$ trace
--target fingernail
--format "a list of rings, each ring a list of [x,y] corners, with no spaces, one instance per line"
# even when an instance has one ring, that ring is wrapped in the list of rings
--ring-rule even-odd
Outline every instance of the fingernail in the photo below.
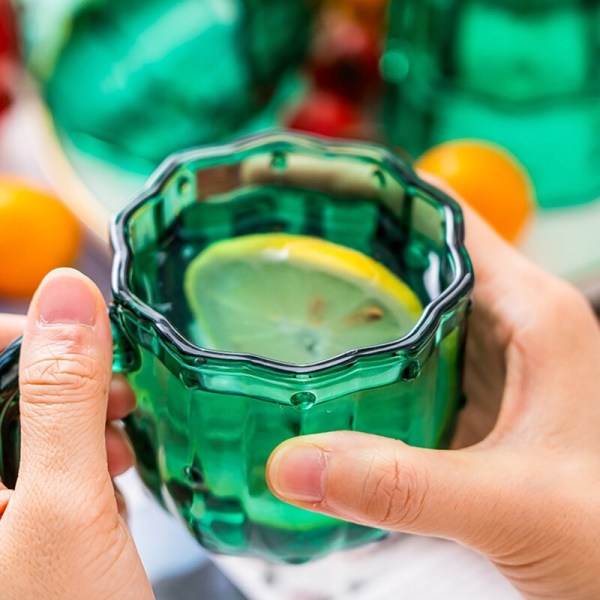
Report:
[[[74,273],[67,271],[58,275],[53,275],[44,280],[38,293],[37,307],[38,315],[38,321],[45,325],[71,324],[94,325],[96,320],[96,299],[93,291],[85,281]]]
[[[284,499],[292,501],[315,502],[321,501],[324,496],[324,487],[323,483],[326,464],[326,458],[324,452],[315,446],[307,445],[290,444],[275,451],[269,463],[269,482],[275,494]]]

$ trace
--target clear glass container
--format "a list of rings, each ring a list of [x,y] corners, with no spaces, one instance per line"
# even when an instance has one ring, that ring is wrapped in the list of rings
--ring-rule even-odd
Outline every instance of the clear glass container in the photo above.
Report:
[[[115,218],[111,232],[114,251],[112,317],[115,335],[115,370],[124,372],[138,396],[137,410],[127,421],[142,478],[162,504],[179,514],[197,539],[211,551],[297,563],[382,538],[385,533],[286,505],[271,494],[265,482],[265,464],[271,452],[281,442],[295,435],[348,429],[388,436],[416,446],[443,447],[448,443],[461,402],[461,372],[466,318],[473,275],[463,241],[463,220],[458,206],[438,190],[418,179],[410,167],[384,148],[359,144],[342,144],[285,133],[274,133],[176,155],[161,167],[141,195]],[[322,238],[372,257],[405,281],[419,298],[424,311],[408,334],[377,346],[357,346],[335,356],[310,364],[293,364],[258,355],[202,348],[192,342],[197,323],[184,293],[185,272],[196,256],[219,241],[250,235],[281,232]],[[2,424],[3,470],[8,484],[16,471],[16,411],[14,354],[0,360],[4,404]]]

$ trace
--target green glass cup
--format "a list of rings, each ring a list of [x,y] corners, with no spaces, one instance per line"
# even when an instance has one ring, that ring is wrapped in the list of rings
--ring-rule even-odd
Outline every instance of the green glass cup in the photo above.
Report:
[[[275,124],[281,106],[299,85],[291,76],[304,57],[312,20],[319,0],[102,0],[19,0],[29,67],[38,82],[59,131],[79,149],[133,171],[148,174],[171,152],[201,144],[213,143],[243,132],[249,133]]]
[[[272,496],[265,481],[265,464],[276,445],[293,436],[336,430],[357,430],[398,439],[420,447],[443,447],[448,443],[461,402],[461,370],[466,318],[474,275],[463,242],[463,218],[457,205],[437,189],[419,179],[409,166],[385,148],[363,144],[344,144],[282,132],[274,132],[225,145],[176,154],[159,169],[140,196],[114,219],[111,232],[114,251],[112,320],[115,334],[114,369],[125,373],[138,398],[137,410],[125,423],[136,452],[139,473],[160,502],[180,516],[201,544],[213,552],[257,556],[276,561],[301,562],[381,538],[383,532],[289,506]],[[424,305],[419,320],[406,335],[383,344],[357,347],[313,364],[294,364],[259,355],[204,348],[192,342],[197,324],[185,296],[185,273],[195,257],[215,243],[249,235],[275,232],[322,238],[373,257],[408,284]],[[2,471],[8,485],[17,476],[18,410],[15,361],[19,350],[17,344],[0,358]]]
[[[386,124],[390,139],[416,156],[435,144],[458,138],[477,138],[489,140],[507,148],[525,165],[535,184],[537,197],[542,208],[567,207],[595,200],[600,194],[600,70],[598,66],[598,49],[600,45],[600,0],[407,0],[392,0],[388,42],[382,65],[388,88]]]

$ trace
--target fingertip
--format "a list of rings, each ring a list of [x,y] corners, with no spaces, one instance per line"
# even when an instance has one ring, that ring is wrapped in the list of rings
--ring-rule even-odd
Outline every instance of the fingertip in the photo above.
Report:
[[[63,353],[79,352],[102,360],[104,371],[109,372],[112,365],[112,338],[105,301],[94,282],[77,270],[69,268],[59,268],[47,274],[35,293],[28,311],[25,324],[21,362],[25,364],[32,361],[32,352],[37,357],[59,356]]]
[[[9,343],[22,334],[26,323],[26,316],[17,314],[0,314],[0,350],[3,350]]]
[[[135,410],[136,404],[136,398],[133,390],[124,375],[120,374],[115,374],[112,378],[110,386],[107,416],[108,421],[123,419]]]
[[[322,501],[325,493],[324,478],[326,466],[326,454],[320,447],[309,443],[292,441],[281,445],[272,453],[267,466],[267,481],[274,494],[285,501],[302,503],[306,502],[313,503]]]
[[[115,495],[115,500],[117,505],[117,509],[119,514],[124,521],[127,521],[128,515],[127,504],[124,496],[116,484],[113,483]]]
[[[106,430],[106,450],[107,454],[108,470],[111,477],[115,477],[124,473],[135,464],[135,456],[133,448],[130,441],[123,429],[114,424],[108,424]]]
[[[87,277],[75,269],[67,268],[61,268],[50,272],[43,280],[35,294],[30,308],[29,315],[30,320],[35,319],[36,325],[86,325],[91,326],[95,325],[98,313],[103,310],[103,301],[96,285]]]

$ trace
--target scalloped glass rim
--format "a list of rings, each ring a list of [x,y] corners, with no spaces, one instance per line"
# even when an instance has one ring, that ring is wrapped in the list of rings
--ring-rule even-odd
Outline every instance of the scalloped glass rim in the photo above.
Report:
[[[443,192],[419,178],[412,168],[383,146],[359,142],[342,142],[322,137],[309,136],[285,131],[273,131],[244,137],[228,143],[203,147],[176,153],[167,158],[156,170],[140,194],[112,219],[110,234],[114,255],[112,274],[112,288],[114,302],[131,311],[150,326],[160,338],[176,348],[180,355],[203,360],[211,359],[249,363],[261,367],[294,374],[309,374],[336,367],[350,365],[360,358],[395,352],[417,350],[437,331],[444,315],[452,310],[474,287],[474,275],[469,257],[464,244],[464,228],[461,208],[455,201]],[[139,299],[131,290],[127,281],[132,257],[126,239],[127,222],[140,206],[158,194],[162,187],[179,168],[190,161],[206,160],[238,154],[256,148],[263,148],[267,151],[282,151],[298,148],[310,151],[367,158],[383,164],[397,175],[409,188],[414,187],[427,195],[439,205],[444,213],[446,247],[454,262],[456,272],[453,280],[441,294],[426,305],[420,318],[411,331],[403,337],[388,343],[351,350],[326,360],[306,365],[296,365],[265,358],[257,355],[204,349],[191,343],[162,315]]]

